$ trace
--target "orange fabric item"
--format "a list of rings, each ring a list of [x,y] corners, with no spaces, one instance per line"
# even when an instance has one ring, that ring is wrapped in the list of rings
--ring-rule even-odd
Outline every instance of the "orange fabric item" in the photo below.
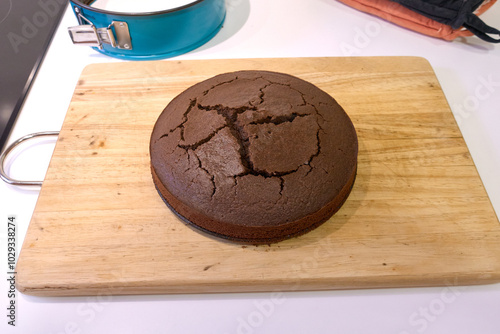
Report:
[[[358,10],[374,15],[403,27],[410,29],[429,36],[440,38],[446,40],[452,40],[461,36],[471,36],[474,34],[464,28],[454,30],[449,26],[438,22],[417,13],[395,2],[388,0],[338,0],[343,3]],[[486,0],[475,12],[476,15],[480,15],[494,4],[497,0]]]

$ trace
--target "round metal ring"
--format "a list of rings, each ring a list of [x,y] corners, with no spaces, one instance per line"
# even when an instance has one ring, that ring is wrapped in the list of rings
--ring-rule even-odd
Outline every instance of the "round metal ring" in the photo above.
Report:
[[[22,137],[17,140],[5,149],[5,151],[0,154],[0,178],[5,182],[12,185],[21,186],[42,186],[43,181],[26,181],[18,180],[14,179],[7,175],[4,168],[4,164],[7,156],[20,144],[25,141],[29,140],[36,137],[49,136],[58,136],[60,132],[54,131],[48,131],[46,132],[41,132],[29,134]]]

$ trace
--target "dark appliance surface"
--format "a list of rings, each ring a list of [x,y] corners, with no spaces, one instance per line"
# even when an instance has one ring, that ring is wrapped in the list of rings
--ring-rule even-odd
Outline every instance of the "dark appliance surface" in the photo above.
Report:
[[[0,0],[0,152],[3,149],[38,70],[67,5],[68,1],[64,0]]]

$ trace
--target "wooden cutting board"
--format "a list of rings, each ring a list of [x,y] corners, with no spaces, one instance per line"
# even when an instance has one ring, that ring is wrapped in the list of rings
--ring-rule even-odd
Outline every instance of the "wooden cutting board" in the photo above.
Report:
[[[85,68],[78,83],[56,146],[23,246],[18,265],[18,289],[24,293],[43,296],[78,295],[275,291],[479,284],[500,282],[500,225],[432,68],[425,59],[413,57],[372,57],[368,58],[303,58],[135,62],[91,65]],[[269,246],[244,246],[213,239],[189,228],[168,209],[157,194],[150,175],[148,146],[152,128],[158,116],[172,98],[191,85],[220,73],[243,69],[260,69],[286,72],[312,82],[332,95],[346,110],[356,127],[360,143],[358,174],[352,193],[340,211],[322,226],[303,236]]]

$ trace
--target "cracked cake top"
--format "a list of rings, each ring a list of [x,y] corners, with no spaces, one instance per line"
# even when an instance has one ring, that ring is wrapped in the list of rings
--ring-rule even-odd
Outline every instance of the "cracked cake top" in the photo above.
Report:
[[[271,237],[273,229],[293,235],[313,225],[313,218],[321,211],[322,222],[336,211],[348,195],[355,176],[358,146],[355,130],[348,116],[332,97],[310,83],[286,74],[263,71],[242,71],[222,74],[192,86],[172,100],[157,120],[151,138],[150,148],[153,177],[162,197],[184,218],[205,230],[234,239],[246,239],[242,236],[229,235],[239,228]],[[299,221],[305,226],[288,229]],[[325,219],[325,207],[329,207],[328,212]]]

